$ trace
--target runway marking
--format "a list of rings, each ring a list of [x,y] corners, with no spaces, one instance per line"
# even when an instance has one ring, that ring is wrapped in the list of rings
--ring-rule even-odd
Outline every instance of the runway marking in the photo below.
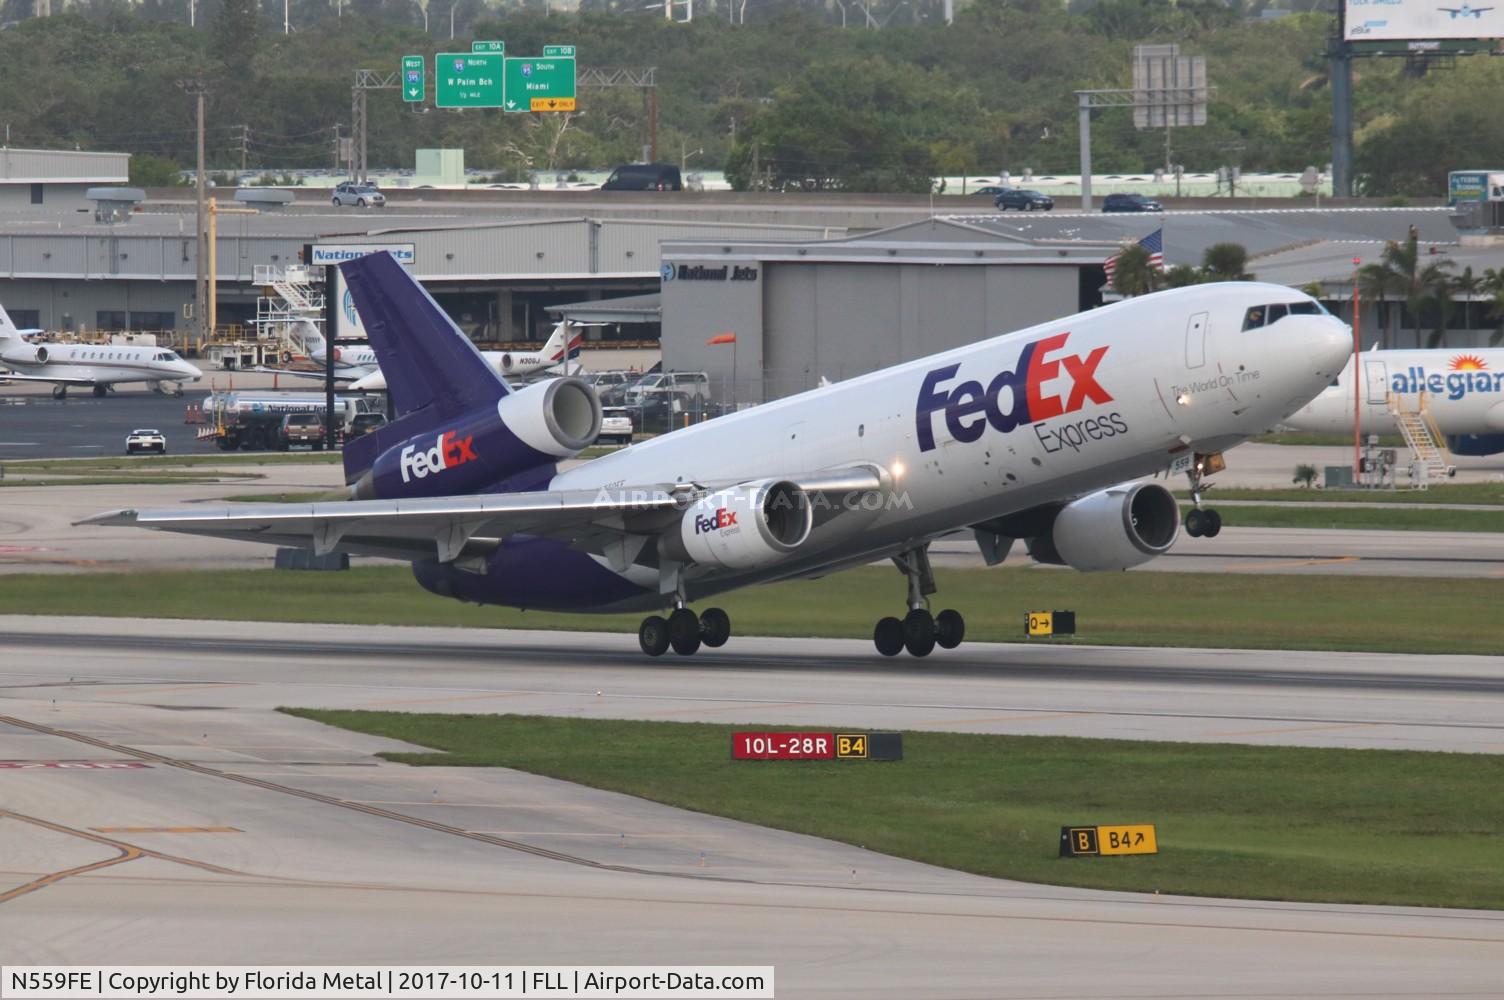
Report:
[[[187,690],[204,690],[209,688],[232,687],[244,687],[257,686],[250,682],[225,682],[201,681],[171,686],[138,686],[131,683],[109,682],[96,682],[73,686],[86,687],[90,691],[103,691],[109,693],[123,693],[114,689],[120,689],[132,693],[162,693]]]
[[[73,876],[85,874],[138,859],[143,856],[142,852],[133,848],[119,848],[120,853],[115,857],[85,865],[53,873],[0,894],[0,905]]]
[[[475,802],[450,802],[430,799],[422,800],[373,800],[345,799],[340,801],[376,805],[423,806],[438,805],[460,807],[519,809],[550,809],[584,811],[600,811],[600,807],[587,805],[522,804],[490,802],[485,803]]]
[[[0,769],[16,769],[107,770],[120,770],[149,769],[152,765],[139,761],[132,760],[116,761],[59,760],[42,761],[0,761]]]
[[[811,707],[809,703],[801,702],[787,703],[740,702],[734,705],[715,708],[691,708],[662,710],[642,713],[646,716],[664,716],[688,714],[703,714],[742,711],[751,709],[770,708],[802,708]],[[706,698],[705,701],[718,701],[723,699]]]
[[[938,724],[977,724],[998,721],[1031,721],[1075,717],[1092,716],[1100,713],[1089,711],[1062,711],[1045,713],[1000,715],[963,719],[939,718],[935,719],[917,720],[909,725],[910,729],[925,725]]]
[[[117,826],[106,826],[102,827],[89,827],[93,831],[103,833],[240,833],[245,831],[232,827],[194,827],[190,826],[176,827],[139,827]]]
[[[1260,563],[1250,568],[1258,570],[1285,569],[1337,564],[1360,561],[1362,557],[1350,556],[1324,557],[1303,560]],[[1231,564],[1221,567],[1222,571],[1235,572],[1234,565],[1245,569],[1251,567],[1245,564]]]
[[[409,705],[432,704],[463,701],[530,697],[537,696],[531,692],[499,692],[497,693],[460,695],[441,697],[414,699],[392,699],[367,702],[357,706],[357,709],[401,705]]]
[[[1290,733],[1377,727],[1385,725],[1384,723],[1364,722],[1310,725],[1254,730],[1231,731],[1206,734],[1215,737],[1221,737],[1289,734]]]

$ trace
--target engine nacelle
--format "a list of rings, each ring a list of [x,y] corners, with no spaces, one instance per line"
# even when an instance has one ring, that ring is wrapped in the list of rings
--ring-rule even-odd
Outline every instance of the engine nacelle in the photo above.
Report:
[[[1069,566],[1082,572],[1125,569],[1142,564],[1168,550],[1176,539],[1180,523],[1179,506],[1171,492],[1157,483],[1128,483],[1082,497],[1060,509],[1047,533],[1028,539],[1029,554],[1041,563]]]
[[[503,352],[500,357],[500,366],[502,371],[508,373],[512,372],[515,366],[515,362],[513,356],[510,352]]]
[[[535,384],[500,398],[495,408],[470,413],[446,425],[417,434],[388,446],[354,486],[354,498],[363,499],[461,495],[479,490],[509,477],[575,455],[593,442],[600,429],[601,409],[596,393],[580,379],[561,378]]]
[[[47,345],[32,345],[19,341],[0,354],[0,363],[11,362],[22,364],[47,364],[49,357],[49,351]]]
[[[686,510],[677,531],[662,539],[662,552],[674,558],[727,569],[746,569],[766,565],[787,557],[808,539],[813,523],[813,508],[804,492],[793,482],[770,479],[741,484],[706,496]]]

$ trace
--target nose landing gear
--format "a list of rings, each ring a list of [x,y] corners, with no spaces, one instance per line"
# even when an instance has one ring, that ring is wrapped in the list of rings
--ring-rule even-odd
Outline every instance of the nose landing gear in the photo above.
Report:
[[[1202,494],[1212,488],[1214,484],[1208,482],[1203,485],[1203,478],[1210,471],[1215,471],[1223,467],[1219,456],[1205,456],[1197,454],[1187,472],[1193,508],[1184,518],[1184,526],[1187,534],[1193,537],[1216,537],[1220,532],[1222,525],[1220,513],[1214,509],[1202,508]]]
[[[965,638],[965,622],[960,613],[951,609],[942,610],[937,617],[929,612],[927,596],[937,591],[928,555],[928,543],[893,556],[893,562],[907,577],[909,610],[903,619],[885,617],[876,624],[873,635],[874,646],[881,655],[894,656],[904,650],[917,657],[927,656],[937,645],[945,649],[957,648]]]

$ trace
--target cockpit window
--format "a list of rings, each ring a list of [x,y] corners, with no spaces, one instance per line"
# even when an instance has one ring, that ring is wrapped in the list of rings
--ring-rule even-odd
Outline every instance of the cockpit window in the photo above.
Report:
[[[1318,302],[1308,300],[1301,302],[1291,303],[1288,308],[1291,315],[1319,315],[1325,312]]]
[[[1249,308],[1246,313],[1242,329],[1245,331],[1261,327],[1265,324],[1265,307],[1259,306]]]
[[[1242,329],[1246,331],[1275,323],[1287,315],[1320,315],[1326,312],[1320,304],[1314,301],[1308,300],[1294,303],[1279,303],[1252,307],[1247,310]]]
[[[1272,324],[1285,317],[1288,313],[1288,306],[1284,304],[1275,304],[1268,307],[1266,324]]]

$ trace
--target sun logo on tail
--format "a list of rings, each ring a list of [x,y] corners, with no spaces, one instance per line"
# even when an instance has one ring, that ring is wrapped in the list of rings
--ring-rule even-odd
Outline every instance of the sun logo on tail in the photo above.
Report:
[[[1487,364],[1483,359],[1476,355],[1465,354],[1454,357],[1449,364],[1450,371],[1478,371],[1487,370]]]

